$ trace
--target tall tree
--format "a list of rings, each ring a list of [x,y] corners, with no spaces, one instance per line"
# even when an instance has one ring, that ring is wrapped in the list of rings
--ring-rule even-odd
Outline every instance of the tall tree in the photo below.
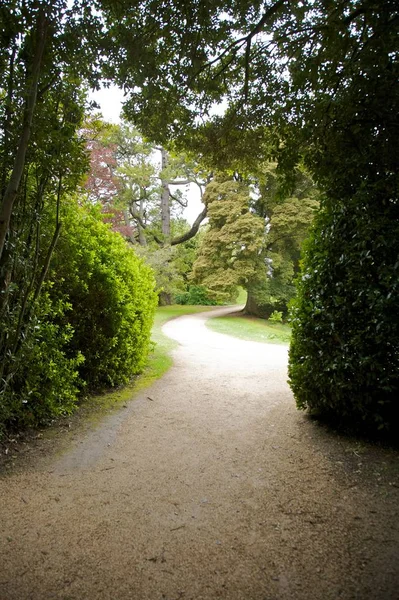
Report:
[[[203,237],[198,258],[194,265],[193,271],[194,279],[207,287],[219,301],[229,301],[236,295],[238,285],[247,288],[249,283],[264,266],[263,257],[263,251],[265,243],[265,224],[263,219],[251,212],[250,207],[251,203],[249,187],[237,178],[218,176],[207,186],[204,198],[208,208],[209,223],[208,228]]]
[[[180,189],[189,184],[196,184],[202,190],[205,183],[204,174],[196,163],[182,155],[175,156],[162,147],[157,147],[143,139],[139,132],[124,122],[117,126],[107,124],[95,117],[87,121],[84,131],[91,159],[91,166],[85,185],[90,201],[101,204],[104,216],[111,223],[113,228],[137,246],[137,250],[155,270],[162,303],[171,302],[173,294],[185,292],[184,277],[181,265],[187,263],[182,257],[187,254],[186,247],[180,248],[195,236],[206,214],[206,206],[191,227],[181,216],[183,209],[187,207],[187,199]]]
[[[1,41],[0,52],[0,95],[3,101],[0,105],[0,362],[0,397],[4,394],[24,362],[24,350],[32,345],[38,326],[39,300],[61,230],[60,207],[67,194],[76,187],[87,165],[84,149],[78,134],[84,112],[84,94],[79,84],[92,72],[91,82],[97,79],[90,65],[96,52],[88,40],[98,19],[87,13],[85,32],[80,26],[79,20],[84,10],[83,4],[76,3],[74,14],[65,2],[10,2],[6,0],[0,8]]]
[[[192,184],[198,186],[202,195],[208,177],[196,162],[183,155],[173,155],[164,148],[145,141],[140,133],[125,122],[118,126],[113,126],[94,119],[87,126],[84,131],[91,157],[91,166],[86,185],[90,200],[102,203],[115,217],[115,226],[121,233],[125,232],[131,241],[144,246],[153,241],[159,246],[172,246],[180,244],[188,240],[198,232],[200,224],[206,217],[206,207],[198,216],[192,226],[174,236],[171,225],[172,219],[180,216],[188,201],[180,188]],[[121,221],[128,230],[124,230]]]
[[[307,234],[317,207],[316,192],[310,179],[305,174],[297,172],[298,184],[296,188],[299,197],[282,197],[275,162],[262,167],[261,185],[251,187],[231,177],[217,178],[206,188],[205,199],[208,205],[209,224],[205,233],[193,271],[195,279],[209,288],[218,300],[227,300],[234,297],[238,286],[244,287],[248,293],[245,311],[253,315],[267,317],[275,310],[282,311],[286,316],[288,311],[287,305],[295,293],[294,278],[298,272],[301,245]]]
[[[247,287],[248,295],[245,309],[247,313],[267,318],[275,310],[281,312],[287,318],[289,303],[295,295],[295,280],[299,273],[300,265],[301,247],[308,234],[318,206],[318,190],[303,168],[297,168],[291,178],[291,195],[284,190],[284,181],[278,172],[276,163],[271,162],[258,168],[257,175],[259,194],[252,204],[254,212],[265,220],[265,242],[264,259],[266,267],[257,274]]]

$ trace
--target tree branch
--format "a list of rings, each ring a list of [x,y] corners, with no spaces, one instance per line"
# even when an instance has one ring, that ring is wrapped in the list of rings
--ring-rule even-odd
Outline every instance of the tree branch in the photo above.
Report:
[[[171,246],[177,245],[189,240],[194,237],[197,233],[199,229],[201,222],[206,218],[207,214],[207,206],[203,210],[198,216],[194,222],[190,230],[181,236],[174,238],[171,242]]]
[[[255,26],[249,33],[249,34],[234,41],[220,54],[215,58],[203,65],[195,74],[191,79],[190,83],[200,75],[204,71],[218,62],[222,60],[222,58],[232,50],[235,50],[234,54],[236,54],[241,47],[245,44],[246,46],[246,53],[249,53],[252,39],[259,33],[262,31],[263,27],[271,17],[275,15],[286,2],[286,0],[279,0],[265,12],[262,17]],[[232,58],[226,65],[230,65],[233,59]]]
[[[159,239],[152,231],[147,229],[147,225],[143,220],[136,210],[133,209],[133,206],[130,207],[130,212],[133,219],[137,221],[137,222],[142,228],[144,230],[151,235],[156,243],[160,246],[164,245],[163,244],[162,240]]]
[[[177,197],[178,196],[175,196],[171,193],[169,194],[171,198],[180,204],[183,208],[187,208],[188,203],[187,202],[187,201],[185,202]]]
[[[252,38],[249,38],[247,41],[245,56],[245,70],[244,91],[244,99],[246,103],[248,99],[249,85],[250,64],[251,42]]]
[[[191,181],[193,180],[187,179],[185,180],[176,180],[168,181],[168,185],[178,186],[181,185],[187,185],[193,182]]]
[[[42,9],[40,9],[38,14],[36,30],[37,34],[37,44],[33,60],[32,68],[31,83],[26,102],[24,114],[24,120],[21,135],[16,154],[13,169],[7,187],[4,193],[0,210],[0,259],[3,252],[14,204],[18,193],[23,172],[25,165],[26,156],[32,125],[34,111],[36,104],[39,80],[43,55],[45,46],[48,21]]]

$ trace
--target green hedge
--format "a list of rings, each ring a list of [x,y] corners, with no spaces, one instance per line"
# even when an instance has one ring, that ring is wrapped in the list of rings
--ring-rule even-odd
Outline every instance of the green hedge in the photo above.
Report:
[[[77,401],[79,392],[82,386],[78,370],[84,359],[80,352],[69,353],[66,349],[73,335],[73,331],[69,323],[62,323],[70,307],[65,301],[55,301],[51,296],[51,284],[48,283],[42,293],[35,311],[31,318],[30,328],[25,333],[19,350],[14,353],[15,373],[4,388],[0,403],[0,438],[3,429],[11,427],[28,427],[44,423],[58,415],[71,413]]]
[[[349,202],[327,204],[320,213],[304,254],[303,270],[292,312],[292,338],[289,367],[290,384],[295,395],[298,407],[326,417],[351,428],[364,431],[387,430],[393,432],[398,428],[399,382],[399,208],[396,200],[374,197],[371,193],[361,192]]]
[[[72,327],[74,334],[69,343],[69,351],[73,354],[81,352],[85,358],[79,369],[80,376],[91,390],[126,383],[144,367],[148,354],[153,317],[157,302],[153,273],[126,243],[120,235],[113,232],[102,222],[99,214],[93,208],[89,214],[82,210],[69,212],[53,263],[54,297],[67,298],[72,308],[66,315],[68,325]]]
[[[102,222],[100,213],[93,209],[87,211],[72,202],[63,209],[61,235],[52,259],[46,283],[30,317],[30,323],[12,357],[15,366],[13,375],[5,385],[0,400],[0,438],[3,428],[31,426],[45,423],[57,415],[71,413],[83,388],[93,390],[125,383],[144,368],[150,344],[150,335],[157,298],[152,270],[139,259],[119,234],[114,233]],[[17,325],[16,318],[10,319],[6,327],[0,327],[2,336],[10,335]],[[53,224],[50,219],[47,225],[43,220],[43,238],[51,236]]]

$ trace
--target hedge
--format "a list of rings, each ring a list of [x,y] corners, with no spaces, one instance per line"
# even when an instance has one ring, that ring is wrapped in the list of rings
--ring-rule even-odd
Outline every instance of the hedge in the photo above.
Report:
[[[305,247],[302,273],[292,311],[292,338],[289,363],[289,381],[300,409],[306,409],[351,429],[369,432],[379,430],[395,432],[398,428],[399,383],[399,206],[393,198],[377,198],[369,191],[362,191],[349,201],[325,204],[318,217],[311,236]]]

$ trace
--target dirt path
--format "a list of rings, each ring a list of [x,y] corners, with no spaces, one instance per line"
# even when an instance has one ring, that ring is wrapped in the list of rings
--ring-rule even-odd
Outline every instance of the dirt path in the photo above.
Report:
[[[287,347],[241,341],[209,331],[203,323],[208,313],[170,321],[163,330],[181,344],[175,352],[175,365],[165,377],[79,442],[64,455],[40,461],[35,469],[0,479],[0,599],[5,600],[103,600],[181,600],[274,600],[399,599],[398,546],[398,487],[395,452],[334,436],[296,411],[286,380]]]

